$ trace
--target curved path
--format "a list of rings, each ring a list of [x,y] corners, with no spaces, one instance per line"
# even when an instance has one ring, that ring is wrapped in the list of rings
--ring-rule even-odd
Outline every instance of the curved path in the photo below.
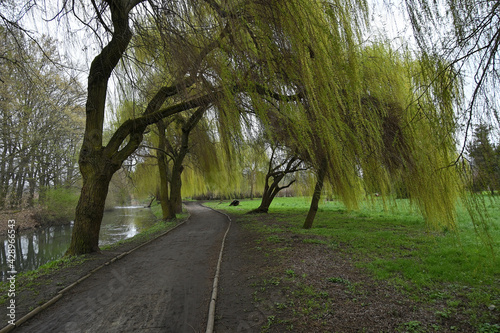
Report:
[[[187,208],[191,215],[187,222],[165,235],[98,271],[69,291],[53,305],[16,329],[15,332],[149,332],[170,332],[174,333],[191,332],[204,332],[212,289],[212,284],[222,240],[228,225],[228,219],[221,214],[195,203],[188,203]]]

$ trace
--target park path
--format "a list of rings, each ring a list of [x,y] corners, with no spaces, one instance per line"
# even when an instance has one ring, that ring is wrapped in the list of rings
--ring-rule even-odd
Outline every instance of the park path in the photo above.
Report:
[[[188,221],[174,230],[98,271],[69,291],[56,303],[16,329],[15,332],[69,332],[73,333],[86,332],[148,332],[169,332],[176,333],[205,331],[214,274],[222,240],[228,225],[227,217],[197,203],[188,203],[187,208],[191,215]]]

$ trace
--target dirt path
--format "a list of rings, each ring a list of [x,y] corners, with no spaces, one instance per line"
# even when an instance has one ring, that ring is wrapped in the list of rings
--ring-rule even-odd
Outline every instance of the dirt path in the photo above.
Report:
[[[191,203],[186,206],[191,214],[190,219],[184,224],[171,232],[121,259],[98,271],[68,292],[56,303],[15,330],[15,332],[169,332],[177,333],[186,332],[204,332],[215,269],[222,239],[228,223],[224,216],[198,204]]]

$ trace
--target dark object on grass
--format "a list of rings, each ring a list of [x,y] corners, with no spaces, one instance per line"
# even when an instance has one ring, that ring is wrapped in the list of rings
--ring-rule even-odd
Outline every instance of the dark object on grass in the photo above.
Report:
[[[237,200],[233,200],[230,204],[230,206],[238,206],[240,202]]]

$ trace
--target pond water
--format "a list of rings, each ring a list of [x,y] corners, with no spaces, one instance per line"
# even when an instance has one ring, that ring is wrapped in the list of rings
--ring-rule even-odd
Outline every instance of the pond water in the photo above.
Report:
[[[70,244],[73,221],[70,224],[24,231],[16,235],[16,259],[15,263],[17,272],[23,272],[35,269],[46,263],[59,258],[64,254]],[[99,246],[109,245],[124,239],[130,238],[153,225],[157,219],[152,213],[150,209],[139,206],[133,206],[131,207],[115,207],[113,210],[105,212],[101,226],[100,235]],[[7,266],[6,260],[7,240],[7,236],[0,236],[0,277],[0,281],[4,281],[9,276],[6,272],[10,270]]]

